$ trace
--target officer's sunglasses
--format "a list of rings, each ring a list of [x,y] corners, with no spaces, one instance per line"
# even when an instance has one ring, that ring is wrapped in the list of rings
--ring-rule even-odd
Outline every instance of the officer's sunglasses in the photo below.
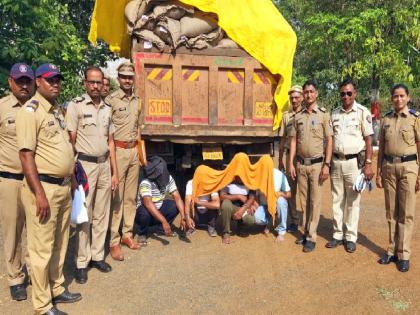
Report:
[[[347,95],[349,97],[351,97],[353,94],[353,92],[349,91],[347,92],[340,92],[340,96],[343,97],[345,97]]]
[[[21,77],[17,79],[14,79],[14,81],[17,85],[21,86],[26,85],[28,85],[32,83],[32,79],[31,79],[28,77]]]
[[[53,85],[62,83],[61,82],[61,81],[60,77],[56,76],[48,78],[43,78],[48,84],[52,86]]]

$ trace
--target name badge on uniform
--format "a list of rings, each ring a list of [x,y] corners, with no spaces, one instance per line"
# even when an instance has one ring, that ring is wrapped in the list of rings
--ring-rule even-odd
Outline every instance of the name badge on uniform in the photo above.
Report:
[[[48,124],[48,126],[53,126],[55,124],[54,121],[49,121]]]
[[[339,119],[334,119],[333,122],[339,122]]]
[[[390,127],[389,123],[388,125],[384,125],[384,128],[389,128]]]
[[[303,122],[298,122],[297,126],[298,125],[303,125]]]
[[[84,113],[83,118],[92,118],[93,117],[92,114],[85,114]]]
[[[121,107],[123,108],[119,108],[119,111],[126,111],[126,107]]]
[[[9,124],[11,124],[15,123],[15,120],[14,119],[10,119],[6,122]]]

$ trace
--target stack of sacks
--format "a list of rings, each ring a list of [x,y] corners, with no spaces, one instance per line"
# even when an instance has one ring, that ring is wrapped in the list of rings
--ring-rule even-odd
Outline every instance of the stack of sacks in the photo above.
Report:
[[[176,0],[133,0],[126,4],[125,13],[129,35],[136,37],[143,46],[143,48],[148,49],[154,46],[161,52],[167,47],[171,50],[175,50],[181,46],[185,46],[190,49],[203,49],[211,47],[228,48],[237,48],[236,43],[229,39],[224,37],[226,36],[218,25],[217,15],[210,13],[205,13],[191,6],[186,5]]]

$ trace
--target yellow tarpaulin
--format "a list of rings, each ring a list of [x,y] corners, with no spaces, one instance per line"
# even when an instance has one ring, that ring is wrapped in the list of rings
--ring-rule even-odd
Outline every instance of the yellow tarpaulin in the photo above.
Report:
[[[91,43],[95,45],[98,38],[101,39],[108,43],[111,51],[117,53],[123,57],[129,57],[129,46],[130,48],[129,36],[127,30],[124,12],[126,4],[131,0],[116,0],[112,1],[108,0],[96,0],[92,16],[90,30],[88,38]]]
[[[274,95],[278,110],[274,119],[273,129],[277,129],[280,125],[282,113],[288,109],[288,90],[291,84],[293,61],[296,45],[296,36],[293,30],[274,5],[271,0],[180,0],[180,1],[194,6],[205,12],[217,13],[219,20],[219,24],[229,37],[245,49],[251,55],[265,66],[271,73],[280,75],[280,80]],[[96,38],[101,38],[109,43],[112,51],[119,51],[122,56],[128,51],[128,37],[125,24],[124,15],[125,0],[96,0],[89,37],[90,42],[96,43]]]

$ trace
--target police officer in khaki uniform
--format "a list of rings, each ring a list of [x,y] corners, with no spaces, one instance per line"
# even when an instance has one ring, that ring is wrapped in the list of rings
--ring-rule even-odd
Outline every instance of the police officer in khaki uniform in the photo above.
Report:
[[[399,271],[406,273],[409,269],[409,262],[411,251],[411,241],[414,230],[414,219],[416,207],[416,194],[420,189],[420,113],[415,110],[409,109],[407,105],[410,99],[408,88],[402,84],[397,84],[392,88],[391,93],[394,110],[386,114],[381,123],[376,184],[380,188],[384,188],[387,221],[389,230],[389,243],[386,255],[379,260],[379,264],[388,264],[392,261],[396,262]]]
[[[138,122],[141,107],[139,98],[135,96],[133,91],[134,79],[134,66],[130,63],[123,63],[118,68],[118,80],[120,88],[107,97],[106,102],[112,107],[112,121],[115,127],[114,140],[116,151],[116,156],[119,179],[119,188],[113,194],[111,209],[112,209],[111,228],[110,251],[111,257],[116,260],[122,261],[124,257],[121,249],[120,242],[133,250],[140,249],[140,244],[133,239],[133,228],[136,211],[136,200],[139,176],[139,164],[137,146],[137,142],[140,137]],[[122,222],[122,238],[118,231]]]
[[[368,109],[355,101],[357,94],[354,84],[349,78],[340,84],[340,94],[342,106],[335,109],[332,113],[331,117],[333,128],[333,156],[331,172],[331,181],[333,205],[333,222],[334,232],[333,237],[326,245],[327,248],[334,248],[344,243],[347,252],[352,253],[356,250],[356,244],[358,227],[361,193],[353,190],[353,185],[360,173],[361,168],[367,180],[371,180],[373,176],[372,165],[372,141],[371,136],[373,135],[372,118]],[[343,225],[345,226],[345,234],[344,236]]]
[[[88,266],[96,268],[103,272],[111,272],[111,266],[104,261],[104,253],[105,241],[109,223],[109,215],[111,199],[111,190],[114,191],[118,185],[118,178],[115,155],[115,149],[113,137],[114,127],[111,121],[111,109],[101,98],[101,92],[103,81],[103,73],[100,68],[91,66],[84,71],[85,78],[84,83],[87,94],[74,99],[69,103],[66,116],[67,128],[70,134],[70,138],[78,158],[86,174],[89,185],[89,190],[86,200],[88,211],[89,222],[77,225],[78,242],[75,281],[82,284],[87,282],[87,270]]]
[[[110,94],[111,82],[109,77],[105,76],[104,75],[103,82],[103,83],[101,91],[101,96],[104,101],[109,94]]]
[[[25,275],[23,271],[22,256],[22,244],[23,230],[25,222],[25,215],[21,200],[21,192],[23,176],[22,171],[22,167],[19,158],[16,136],[16,116],[17,112],[25,102],[31,98],[34,92],[34,74],[32,69],[27,65],[23,63],[17,63],[12,66],[8,80],[9,87],[11,94],[1,99],[0,100],[0,216],[2,235],[4,243],[4,251],[5,257],[11,296],[13,300],[21,301],[27,298],[26,290],[24,285]]]
[[[17,141],[21,163],[25,177],[22,190],[22,200],[26,215],[27,237],[28,248],[31,264],[32,297],[35,314],[66,314],[54,307],[52,303],[71,303],[81,299],[81,295],[70,293],[64,286],[63,267],[68,244],[71,204],[71,183],[75,184],[74,174],[74,156],[68,133],[65,129],[64,117],[60,108],[56,103],[61,87],[62,76],[56,66],[52,64],[43,64],[37,68],[35,73],[36,77],[37,93],[18,111],[16,119]]]
[[[295,115],[292,126],[290,130],[290,158],[289,163],[290,175],[294,181],[297,176],[301,203],[304,213],[304,237],[296,243],[304,244],[303,251],[310,252],[314,250],[317,236],[317,229],[320,217],[321,199],[321,190],[323,182],[328,179],[332,150],[332,131],[329,113],[324,108],[317,105],[317,99],[318,93],[316,88],[316,84],[312,81],[308,79],[303,86],[303,93],[305,104],[305,108]],[[295,169],[293,162],[296,154],[297,169]],[[326,139],[326,144],[324,150],[324,142]]]
[[[288,93],[290,102],[292,107],[289,111],[283,114],[282,120],[279,133],[280,138],[279,151],[279,168],[284,171],[285,170],[285,166],[283,162],[283,157],[285,151],[286,153],[286,164],[287,174],[289,173],[288,166],[290,155],[290,148],[288,136],[293,123],[294,116],[301,110],[301,106],[303,99],[303,91],[301,85],[292,86]],[[288,206],[290,219],[290,223],[286,230],[291,233],[297,232],[298,228],[299,220],[299,215],[297,211],[296,204],[297,182],[287,175],[288,182],[290,186],[291,190],[291,197],[288,201]],[[295,169],[296,167],[296,158],[294,161]]]

